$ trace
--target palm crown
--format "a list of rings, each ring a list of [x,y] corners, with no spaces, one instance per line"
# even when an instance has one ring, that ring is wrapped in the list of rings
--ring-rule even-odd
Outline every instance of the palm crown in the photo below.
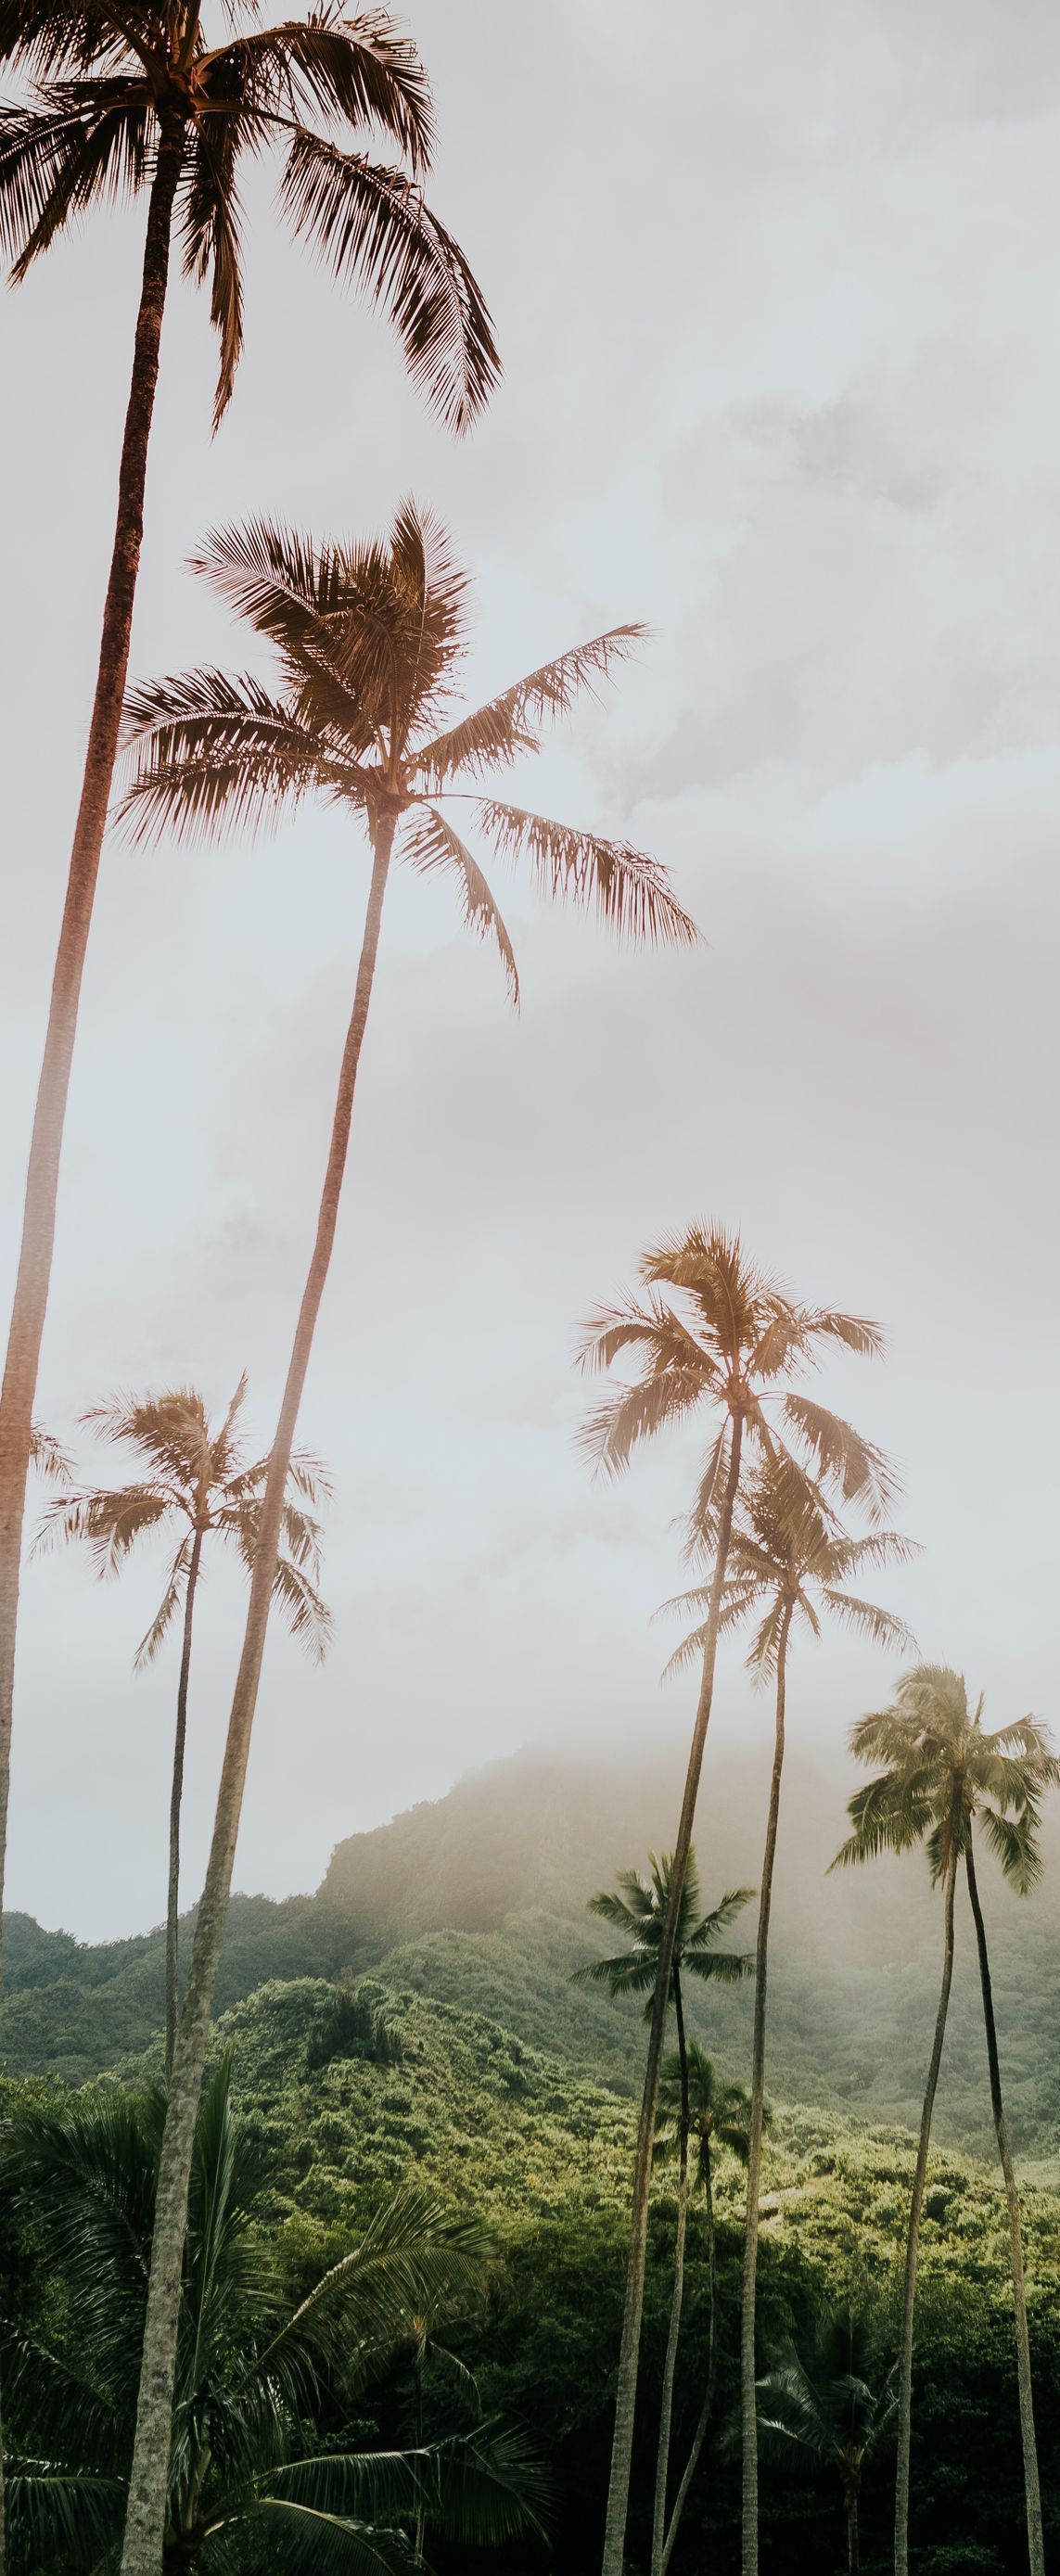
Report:
[[[859,1761],[881,1765],[875,1777],[849,1801],[853,1830],[831,1866],[851,1865],[885,1850],[900,1851],[924,1844],[934,1882],[945,1878],[969,1845],[974,1820],[1015,1890],[1026,1894],[1041,1875],[1042,1864],[1037,1841],[1043,1792],[1060,1781],[1060,1764],[1052,1753],[1044,1724],[1029,1714],[989,1734],[982,1727],[983,1697],[971,1711],[964,1677],[946,1666],[920,1665],[902,1675],[891,1707],[860,1719],[851,1732],[851,1747]]]
[[[0,0],[0,58],[29,76],[26,99],[0,108],[0,235],[18,280],[64,228],[96,203],[136,195],[151,184],[161,135],[179,136],[182,157],[177,209],[186,273],[210,286],[211,318],[221,343],[216,419],[230,398],[243,337],[239,184],[243,167],[270,146],[283,150],[280,207],[296,235],[314,243],[339,277],[359,281],[382,303],[397,328],[411,374],[447,423],[462,431],[485,402],[500,370],[487,310],[459,248],[427,207],[421,190],[434,139],[430,92],[416,49],[382,9],[349,15],[341,0],[326,0],[303,19],[263,28],[256,4],[215,13],[227,40],[208,42],[201,0]],[[382,166],[333,133],[382,134],[405,166]]]
[[[645,2018],[650,2020],[671,1877],[671,1858],[649,1854],[649,1878],[630,1868],[617,1874],[618,1891],[600,1890],[589,1899],[588,1910],[622,1933],[630,1947],[617,1955],[593,1961],[577,1972],[577,1981],[604,1983],[613,1994],[646,1994]],[[749,1961],[744,1955],[718,1950],[715,1945],[753,1895],[753,1889],[737,1888],[726,1892],[712,1911],[700,1916],[701,1891],[694,1854],[690,1854],[681,1893],[670,1980],[686,1971],[703,1980],[737,1981],[748,1975]]]
[[[850,1579],[866,1568],[910,1559],[916,1544],[893,1532],[876,1530],[857,1538],[846,1533],[801,1472],[787,1458],[763,1461],[738,1506],[731,1537],[720,1623],[723,1629],[734,1627],[757,1609],[763,1612],[749,1649],[748,1663],[760,1680],[775,1672],[782,1639],[800,1621],[818,1638],[824,1611],[876,1645],[894,1648],[912,1645],[911,1633],[900,1618],[849,1590]],[[706,1637],[706,1622],[697,1625],[680,1643],[665,1668],[669,1675],[701,1659]],[[663,1613],[709,1610],[710,1589],[703,1585],[664,1603]]]
[[[710,1451],[688,1527],[693,1549],[704,1545],[735,1424],[751,1450],[766,1458],[789,1457],[846,1500],[858,1500],[876,1519],[893,1493],[893,1477],[884,1455],[839,1417],[794,1389],[791,1382],[817,1365],[825,1348],[835,1344],[862,1355],[879,1356],[884,1338],[875,1323],[841,1311],[800,1305],[746,1259],[740,1240],[715,1224],[698,1225],[647,1250],[638,1266],[645,1293],[596,1312],[585,1331],[579,1355],[583,1368],[604,1371],[629,1353],[638,1367],[634,1384],[619,1388],[594,1409],[583,1430],[583,1445],[600,1469],[613,1475],[626,1469],[635,1445],[705,1405],[724,1416]]]
[[[874,2386],[873,2349],[866,2321],[850,2306],[839,2306],[822,2317],[809,2360],[804,2361],[792,2345],[758,2383],[759,2426],[769,2446],[779,2451],[793,2445],[839,2470],[845,2489],[856,2494],[864,2464],[892,2427],[897,2405],[895,2368]]]
[[[212,1534],[236,1549],[248,1571],[253,1565],[268,1458],[248,1461],[237,1425],[248,1381],[242,1377],[220,1426],[211,1426],[201,1393],[187,1386],[141,1400],[124,1394],[89,1410],[81,1418],[110,1441],[131,1448],[150,1469],[146,1478],[117,1487],[63,1488],[45,1509],[38,1543],[87,1542],[99,1575],[114,1575],[139,1539],[178,1524],[180,1535],[159,1608],[136,1652],[137,1666],[154,1660],[184,1597],[196,1537]],[[320,1563],[320,1526],[310,1507],[331,1491],[318,1461],[303,1452],[292,1459],[283,1518],[284,1549],[277,1566],[273,1594],[293,1633],[317,1659],[324,1655],[331,1616],[315,1585]]]
[[[519,990],[508,932],[478,862],[440,806],[451,791],[472,804],[472,826],[500,857],[524,860],[549,893],[596,907],[620,932],[685,942],[697,935],[656,862],[622,842],[601,839],[476,792],[475,782],[537,749],[544,719],[567,712],[578,694],[609,673],[641,631],[633,625],[610,630],[533,672],[488,703],[450,723],[454,684],[467,639],[466,581],[438,524],[407,502],[388,541],[315,547],[307,539],[263,521],[213,536],[195,567],[276,653],[280,689],[206,670],[133,690],[128,720],[140,759],[122,811],[138,837],[165,826],[182,835],[247,826],[268,829],[309,795],[362,815],[372,830],[384,816],[398,823],[397,851],[416,871],[455,877],[466,921],[500,950],[513,995]]]
[[[741,2084],[723,2081],[701,2044],[689,2039],[686,2050],[688,2136],[696,2151],[695,2184],[705,2189],[720,2152],[729,2153],[740,2165],[746,2165],[749,2154],[751,2099]],[[656,2147],[662,2157],[678,2151],[683,2110],[681,2061],[678,2051],[665,2060],[660,2088],[660,2123]]]

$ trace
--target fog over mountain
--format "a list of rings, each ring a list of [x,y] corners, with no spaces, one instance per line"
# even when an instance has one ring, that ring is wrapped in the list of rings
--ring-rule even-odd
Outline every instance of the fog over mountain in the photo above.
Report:
[[[931,1654],[965,1667],[993,1717],[1056,1706],[1054,1462],[1057,1267],[1055,978],[1060,790],[1060,349],[1055,328],[1060,29],[1055,10],[983,0],[684,2],[661,20],[630,0],[422,1],[409,14],[435,83],[441,141],[431,200],[466,248],[496,312],[507,378],[486,422],[457,448],[418,404],[382,325],[291,249],[249,191],[247,352],[230,418],[208,443],[214,355],[203,305],[178,285],[166,331],[133,672],[242,661],[245,645],[181,564],[209,526],[265,510],[321,533],[385,526],[407,489],[445,516],[476,580],[469,688],[483,693],[606,622],[640,616],[654,633],[606,703],[586,707],[512,794],[638,840],[667,862],[707,941],[695,956],[619,956],[601,932],[501,886],[524,977],[520,1019],[442,892],[403,882],[386,926],[340,1238],[301,1428],[335,1475],[324,1572],[336,1643],[320,1676],[277,1633],[268,1654],[236,1880],[277,1897],[319,1883],[331,1846],[525,1742],[555,1743],[617,1775],[635,1746],[686,1726],[689,1689],[656,1685],[667,1641],[649,1617],[682,1578],[673,1522],[696,1472],[692,1432],[605,1492],[575,1455],[575,1323],[623,1284],[652,1234],[718,1215],[799,1292],[879,1315],[891,1334],[885,1369],[836,1364],[820,1388],[896,1451],[907,1485],[899,1519],[926,1551],[886,1592]],[[252,1427],[268,1442],[301,1276],[366,884],[363,853],[336,818],[308,815],[261,849],[108,851],[84,994],[39,1413],[62,1436],[107,1392],[192,1378],[219,1408],[248,1366]],[[100,216],[3,306],[10,513],[0,647],[6,843],[19,862],[0,963],[0,1285],[13,1268],[30,1111],[96,648],[139,253],[137,224]],[[158,1561],[102,1588],[73,1556],[30,1561],[20,1648],[9,1901],[95,1939],[133,1933],[161,1912],[174,1669],[130,1670],[162,1580]],[[191,1719],[185,1889],[200,1881],[243,1599],[235,1573],[211,1572],[203,1598]],[[834,1643],[797,1661],[793,1716],[831,1782],[848,1720],[887,1689],[887,1664]],[[722,1676],[717,1745],[766,1739],[734,1649]]]

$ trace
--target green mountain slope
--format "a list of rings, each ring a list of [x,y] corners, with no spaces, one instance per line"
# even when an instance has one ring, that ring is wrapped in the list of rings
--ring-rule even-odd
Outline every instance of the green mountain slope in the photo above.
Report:
[[[485,2013],[531,2047],[557,2052],[583,2075],[625,2094],[636,2090],[642,2040],[636,2010],[570,1984],[571,1972],[600,1946],[584,1907],[591,1890],[671,1839],[679,1785],[679,1757],[665,1749],[648,1761],[594,1766],[532,1751],[473,1773],[439,1801],[417,1805],[387,1825],[339,1844],[317,1897],[234,1899],[218,1998],[221,2012],[271,1978],[332,1977],[345,1966],[465,2012]],[[829,1878],[853,1775],[814,1764],[795,1749],[786,1782],[773,1937],[771,2083],[778,2099],[848,2108],[885,2121],[913,2119],[918,2101],[937,1988],[941,1919],[919,1856]],[[13,2072],[55,2071],[76,2082],[146,2045],[162,2021],[162,1933],[93,1949],[13,1917],[3,2046]],[[1042,1890],[1021,1904],[992,1875],[987,1895],[1007,2084],[1017,2144],[1044,2156],[1060,2140],[1060,2063],[1053,2002],[1060,1972],[1060,1856],[1055,1853]],[[766,1790],[764,1744],[707,1769],[697,1839],[705,1895],[756,1878]],[[961,1892],[959,1960],[939,2105],[940,2137],[990,2151],[986,2074],[970,1922]],[[691,2023],[736,2074],[747,2069],[751,1999],[747,1988],[692,1995]],[[753,1942],[753,1907],[742,1940]]]

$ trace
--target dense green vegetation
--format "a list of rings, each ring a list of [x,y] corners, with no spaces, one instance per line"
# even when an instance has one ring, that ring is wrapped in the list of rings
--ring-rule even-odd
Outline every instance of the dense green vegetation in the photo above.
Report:
[[[553,2558],[524,2545],[502,2565],[576,2573],[598,2544],[622,2289],[632,2105],[492,2020],[372,1977],[360,1983],[365,2022],[325,2064],[314,2064],[339,1991],[320,1978],[271,1983],[224,2015],[215,2036],[216,2055],[232,2047],[235,2100],[263,2166],[262,2214],[289,2282],[302,2288],[352,2244],[395,2186],[413,2175],[484,2216],[502,2248],[484,2315],[449,2338],[479,2379],[485,2408],[526,2429],[550,2464],[555,2487]],[[919,2492],[920,2566],[939,2575],[1020,2569],[1020,2464],[1004,2202],[992,2171],[955,2149],[932,2153],[923,2237],[913,2463],[932,2461]],[[766,2139],[759,2294],[763,2348],[811,2344],[821,2303],[851,2291],[872,2301],[885,2363],[891,2357],[914,2148],[909,2131],[778,2104]],[[692,2496],[676,2570],[695,2567],[706,2533],[733,2559],[740,2481],[723,2432],[736,2397],[742,2222],[740,2167],[720,2163],[717,2180],[721,2329],[718,2423]],[[1060,2200],[1051,2189],[1028,2188],[1024,2197],[1032,2341],[1040,2396],[1043,2490],[1060,2498],[1060,2328],[1056,2318]],[[801,2575],[840,2566],[843,2532],[830,2477],[767,2463],[763,2473],[763,2563]],[[650,2394],[661,2376],[671,2289],[675,2211],[672,2174],[659,2171],[649,2244],[643,2432],[638,2434],[634,2489],[634,2564],[647,2540],[654,2466]],[[685,2353],[677,2389],[675,2454],[688,2442],[706,2356],[704,2219],[696,2201],[690,2210]],[[864,2567],[885,2566],[892,2455],[867,2468],[862,2513]],[[360,2421],[389,2438],[401,2395],[396,2389],[359,2408]],[[371,2027],[382,2010],[391,2038],[381,2057]],[[9,2083],[8,2097],[55,2091]]]

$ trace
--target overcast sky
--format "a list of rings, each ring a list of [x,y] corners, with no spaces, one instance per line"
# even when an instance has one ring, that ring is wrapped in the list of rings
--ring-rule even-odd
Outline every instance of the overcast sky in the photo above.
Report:
[[[654,636],[603,706],[586,705],[513,792],[656,852],[706,935],[695,955],[620,954],[602,931],[501,884],[524,981],[516,1020],[494,956],[466,941],[448,895],[410,878],[386,921],[339,1238],[301,1429],[335,1476],[324,1579],[337,1633],[323,1674],[274,1634],[259,1709],[236,1883],[280,1894],[318,1882],[334,1842],[532,1737],[591,1747],[684,1722],[687,1689],[655,1681],[667,1641],[649,1615],[682,1578],[671,1520],[688,1495],[696,1442],[674,1439],[616,1488],[595,1487],[575,1455],[574,1327],[596,1299],[622,1289],[652,1234],[715,1215],[799,1293],[877,1314],[891,1337],[886,1367],[844,1364],[827,1388],[899,1457],[921,1562],[887,1588],[930,1654],[964,1666],[994,1715],[1056,1710],[1057,818],[1060,811],[1060,21],[1050,1],[944,0],[688,0],[663,12],[629,0],[422,0],[411,20],[436,88],[441,141],[430,196],[467,251],[494,310],[507,374],[486,422],[455,446],[410,391],[386,327],[291,248],[257,185],[249,230],[247,351],[229,420],[209,444],[213,352],[203,300],[178,289],[166,325],[133,672],[246,660],[244,641],[181,564],[207,527],[264,510],[321,534],[382,528],[407,490],[442,514],[476,580],[469,687],[479,695],[609,622],[645,618]],[[365,854],[347,823],[307,815],[266,849],[107,851],[86,981],[38,1413],[63,1436],[100,1395],[192,1379],[220,1407],[247,1366],[253,1429],[267,1443],[305,1264],[366,892]],[[142,209],[96,220],[1,306],[8,469],[1,697],[9,892],[1,965],[3,1276],[12,1271],[27,1137],[97,643],[141,243]],[[108,1588],[71,1556],[30,1563],[21,1632],[8,1902],[94,1938],[161,1917],[175,1658],[130,1671],[162,1574],[151,1557]],[[239,1637],[241,1584],[216,1572],[205,1595],[192,1700],[186,1891],[196,1892]],[[886,1663],[835,1645],[799,1659],[793,1708],[823,1744],[887,1686]],[[767,1722],[730,1663],[718,1733]],[[118,1470],[77,1434],[83,1465]]]

